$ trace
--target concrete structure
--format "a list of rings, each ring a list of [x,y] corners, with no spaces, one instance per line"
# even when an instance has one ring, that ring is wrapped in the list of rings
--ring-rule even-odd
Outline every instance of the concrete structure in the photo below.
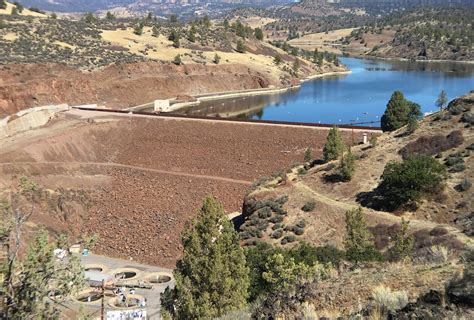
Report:
[[[157,112],[169,112],[170,108],[170,101],[168,100],[155,100],[154,103],[154,111]]]
[[[37,128],[44,125],[50,121],[54,116],[58,112],[69,110],[69,106],[66,104],[59,105],[54,105],[30,108],[31,109],[22,110],[13,115],[7,117],[0,120],[0,138],[3,137],[8,136],[24,131]]]
[[[126,316],[134,315],[133,319],[160,319],[160,294],[169,286],[174,287],[175,283],[171,269],[162,268],[138,263],[132,260],[128,260],[113,258],[92,254],[85,256],[79,254],[75,254],[81,261],[81,263],[85,269],[85,275],[90,278],[94,274],[100,276],[108,276],[114,280],[117,287],[125,290],[126,296],[130,298],[134,298],[145,299],[146,304],[128,308],[119,307],[115,305],[116,300],[120,295],[113,295],[111,288],[106,288],[104,300],[106,319],[130,319]],[[91,293],[100,293],[100,288],[96,288],[90,287],[83,290],[65,304],[66,308],[65,311],[75,310],[75,315],[82,306],[84,313],[92,318],[96,319],[100,312],[102,299],[96,299],[93,301],[82,299],[82,302],[77,299],[78,296],[86,296]],[[118,275],[127,275],[127,278],[122,278]],[[134,293],[131,293],[130,289],[134,289]]]
[[[363,135],[363,144],[367,144],[368,140],[368,133],[364,132]]]

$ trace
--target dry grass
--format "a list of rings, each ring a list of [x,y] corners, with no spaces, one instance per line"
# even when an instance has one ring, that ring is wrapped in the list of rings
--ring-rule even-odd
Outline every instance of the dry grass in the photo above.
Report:
[[[373,298],[378,307],[391,311],[401,310],[408,302],[408,294],[404,291],[393,291],[388,287],[382,285],[375,288],[372,293]]]
[[[342,29],[330,31],[327,33],[323,32],[311,34],[308,34],[300,38],[289,41],[291,45],[307,50],[314,51],[312,50],[317,49],[320,51],[326,51],[336,53],[341,53],[340,49],[332,44],[332,42],[338,42],[342,38],[350,35],[354,28],[348,28],[346,29]]]
[[[264,18],[256,16],[244,17],[240,17],[238,16],[230,21],[231,23],[236,21],[239,19],[245,25],[247,25],[253,28],[261,28],[266,25],[273,22],[277,21],[276,19],[270,18]]]
[[[18,39],[19,37],[19,35],[14,33],[8,33],[4,35],[3,34],[3,39],[8,41],[12,41],[12,42]]]
[[[44,17],[47,15],[36,12],[30,10],[26,8],[24,8],[21,14],[18,15],[25,16]],[[15,6],[7,1],[7,5],[6,9],[0,9],[0,15],[4,14],[9,15],[11,14],[12,8]]]
[[[199,57],[191,49],[185,48],[174,48],[172,41],[169,41],[165,36],[161,35],[157,38],[152,36],[152,32],[150,27],[145,27],[141,36],[133,34],[133,29],[129,28],[125,30],[105,30],[101,33],[103,39],[113,44],[119,45],[130,50],[131,53],[144,56],[153,59],[167,61],[173,61],[175,57],[179,54],[184,64],[194,64],[198,60],[203,60]],[[216,52],[221,58],[221,64],[243,64],[268,76],[278,79],[283,73],[280,68],[276,67],[271,56],[248,53],[212,51],[205,51],[200,55],[205,57],[205,63],[212,63]],[[286,54],[281,50],[272,46],[271,49],[276,51],[281,55]],[[149,49],[146,55],[142,52],[147,48]],[[268,44],[262,44],[265,46],[271,46]]]

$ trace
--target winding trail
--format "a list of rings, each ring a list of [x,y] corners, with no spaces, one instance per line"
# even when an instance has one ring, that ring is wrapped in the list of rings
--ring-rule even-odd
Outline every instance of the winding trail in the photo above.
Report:
[[[349,202],[342,202],[329,197],[316,191],[304,183],[300,180],[294,184],[294,187],[298,189],[299,191],[311,194],[314,198],[323,203],[331,206],[338,207],[347,211],[359,207],[360,205],[349,200],[344,200]],[[430,229],[441,226],[449,231],[449,233],[454,235],[465,244],[473,246],[474,244],[473,240],[461,231],[454,227],[447,224],[441,224],[425,220],[409,219],[411,227],[417,229]],[[367,208],[364,208],[368,215],[379,216],[398,224],[402,218],[387,212],[379,211]]]
[[[253,182],[249,181],[229,178],[216,176],[194,174],[190,173],[156,169],[144,167],[122,164],[116,163],[94,162],[65,162],[43,161],[39,161],[37,162],[33,161],[31,162],[1,162],[0,165],[4,166],[9,165],[15,166],[16,165],[49,165],[72,166],[79,166],[83,165],[121,168],[128,169],[171,175],[185,177],[218,181],[239,184],[246,185],[250,186]]]

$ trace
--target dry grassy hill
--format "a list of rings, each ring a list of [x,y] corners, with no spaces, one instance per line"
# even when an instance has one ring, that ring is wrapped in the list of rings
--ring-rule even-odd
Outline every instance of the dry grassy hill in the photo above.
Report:
[[[474,91],[467,95],[450,103],[448,109],[425,118],[416,132],[410,135],[405,134],[406,128],[379,137],[375,145],[357,145],[352,148],[357,160],[355,175],[350,182],[339,182],[334,177],[336,162],[315,165],[308,170],[298,167],[273,179],[262,180],[245,198],[244,209],[245,219],[240,227],[243,244],[251,246],[261,241],[291,249],[301,240],[316,246],[332,245],[342,249],[345,230],[345,212],[363,205],[376,248],[382,252],[388,251],[390,241],[400,229],[401,218],[410,221],[409,229],[415,240],[415,261],[423,261],[434,246],[444,246],[451,257],[455,257],[468,248],[472,249],[474,197],[474,189],[470,187],[474,178],[473,156],[474,142],[473,119]],[[412,302],[432,289],[444,292],[444,285],[464,266],[455,258],[451,262],[438,270],[421,262],[405,265],[387,263],[345,272],[324,282],[314,290],[315,296],[313,300],[318,310],[326,310],[324,315],[336,316],[341,314],[346,315],[358,312],[355,301],[359,300],[361,305],[366,305],[371,301],[372,290],[379,285],[407,291]],[[379,183],[385,165],[390,161],[399,161],[412,154],[421,154],[433,156],[447,166],[448,178],[443,192],[431,195],[420,203],[417,209],[399,209],[393,212],[381,211],[377,205],[368,200]]]

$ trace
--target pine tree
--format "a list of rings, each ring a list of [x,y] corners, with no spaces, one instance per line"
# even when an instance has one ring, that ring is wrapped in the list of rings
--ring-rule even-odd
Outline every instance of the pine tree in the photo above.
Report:
[[[408,234],[409,221],[405,221],[402,217],[401,228],[394,238],[392,247],[390,251],[392,259],[396,261],[408,259],[412,258],[414,247],[414,236]]]
[[[197,218],[187,225],[182,235],[183,253],[183,258],[178,261],[174,274],[176,281],[176,286],[174,290],[166,295],[167,299],[163,305],[168,305],[168,311],[180,319],[203,319],[219,317],[231,311],[238,310],[245,306],[248,293],[249,281],[244,252],[239,243],[239,237],[231,222],[226,216],[222,205],[212,197],[206,197]]]
[[[392,95],[388,103],[384,114],[381,119],[381,127],[384,132],[389,131],[394,131],[406,125],[410,117],[413,116],[417,118],[421,116],[420,106],[417,104],[410,101],[406,100],[402,92],[396,90]]]
[[[0,9],[5,9],[7,8],[7,4],[5,0],[0,0]]]
[[[355,158],[351,151],[350,147],[347,153],[342,155],[341,157],[339,166],[338,171],[340,177],[345,181],[350,181],[352,178],[354,174],[355,170]]]
[[[313,159],[311,148],[309,148],[309,147],[305,149],[304,158],[304,162],[307,163],[311,162]]]
[[[381,254],[374,247],[371,241],[371,234],[367,228],[365,215],[361,207],[350,210],[346,212],[345,223],[346,221],[346,229],[344,241],[344,245],[346,252],[346,256],[350,261],[359,262],[363,261],[380,260],[382,259]]]
[[[323,149],[323,160],[327,162],[338,159],[342,154],[346,148],[344,143],[340,132],[336,126],[330,129],[327,138],[327,140]]]
[[[437,108],[441,110],[445,107],[448,100],[445,90],[442,90],[439,95],[436,101],[436,104]]]

